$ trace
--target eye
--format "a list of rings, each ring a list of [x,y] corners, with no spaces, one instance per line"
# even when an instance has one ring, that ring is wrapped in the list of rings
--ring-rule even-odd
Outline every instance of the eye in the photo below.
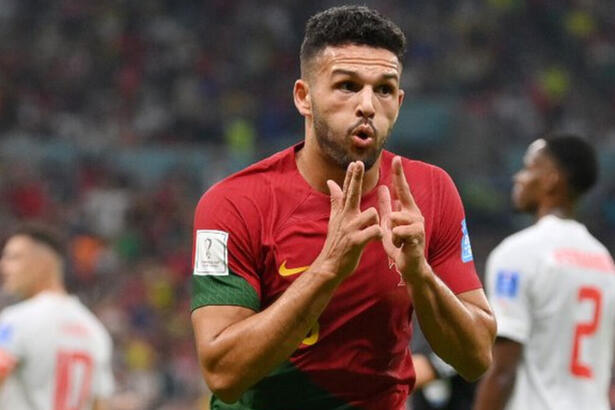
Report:
[[[337,84],[337,88],[343,91],[354,92],[356,92],[360,90],[360,86],[356,83],[352,81],[343,81]]]
[[[385,84],[378,86],[375,91],[380,94],[383,95],[388,95],[392,94],[394,90],[392,86],[388,84]]]

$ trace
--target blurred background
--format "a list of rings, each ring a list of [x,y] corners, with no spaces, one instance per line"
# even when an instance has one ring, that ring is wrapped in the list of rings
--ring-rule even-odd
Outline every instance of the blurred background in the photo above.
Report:
[[[165,0],[55,0],[0,0],[0,226],[7,228],[21,220],[43,220],[59,226],[71,235],[71,269],[68,286],[98,314],[113,335],[116,350],[114,360],[118,389],[113,405],[119,409],[203,409],[207,392],[198,369],[189,318],[192,215],[198,198],[212,183],[250,163],[303,139],[303,122],[292,104],[292,86],[299,73],[298,54],[307,17],[340,1]],[[459,187],[468,215],[468,225],[478,270],[482,274],[487,253],[507,235],[532,223],[530,219],[513,213],[509,201],[512,174],[520,167],[523,151],[536,136],[547,130],[573,132],[587,137],[600,149],[602,179],[580,208],[580,218],[611,251],[615,251],[615,2],[602,0],[446,0],[362,1],[389,16],[402,27],[409,41],[402,82],[407,95],[388,148],[409,157],[429,161],[447,169]]]

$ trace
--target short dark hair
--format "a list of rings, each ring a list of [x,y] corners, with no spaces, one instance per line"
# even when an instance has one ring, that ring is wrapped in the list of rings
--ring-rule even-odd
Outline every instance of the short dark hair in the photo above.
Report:
[[[546,151],[554,160],[567,177],[568,184],[571,189],[571,194],[576,198],[587,192],[594,186],[598,179],[599,168],[595,150],[591,144],[585,139],[575,135],[567,134],[550,134],[542,138],[546,141]]]
[[[305,35],[301,48],[300,56],[302,75],[308,61],[318,53],[328,46],[336,46],[350,44],[365,45],[388,50],[395,54],[401,63],[405,51],[406,39],[401,29],[394,23],[376,11],[364,6],[355,6],[347,5],[327,9],[316,14],[309,19],[306,25]]]
[[[62,261],[65,262],[67,257],[66,248],[66,238],[60,231],[46,224],[35,222],[28,222],[20,225],[13,229],[7,237],[7,240],[13,237],[22,235],[30,238],[31,239],[48,247],[55,252]]]

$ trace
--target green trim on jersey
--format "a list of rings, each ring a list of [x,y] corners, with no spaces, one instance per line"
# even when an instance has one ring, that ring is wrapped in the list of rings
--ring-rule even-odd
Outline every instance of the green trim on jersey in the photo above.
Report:
[[[208,305],[233,305],[246,307],[257,312],[260,310],[260,301],[258,295],[255,290],[245,279],[240,276],[230,272],[229,275],[222,276],[208,275],[192,275],[192,297],[191,310]]]
[[[238,402],[231,404],[226,404],[213,395],[210,402],[210,410],[335,410],[359,410],[340,399],[333,396],[322,388],[314,384],[306,374],[302,372],[291,363],[287,361],[243,394]]]

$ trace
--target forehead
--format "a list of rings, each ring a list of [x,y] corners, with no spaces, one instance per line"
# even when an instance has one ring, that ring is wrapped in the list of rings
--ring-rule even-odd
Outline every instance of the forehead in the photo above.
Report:
[[[8,239],[4,248],[4,252],[11,252],[22,251],[28,249],[33,249],[36,244],[31,238],[25,235],[16,235]]]
[[[330,75],[339,70],[356,72],[360,74],[385,75],[394,75],[398,80],[401,73],[401,64],[395,54],[387,49],[371,47],[372,46],[348,44],[350,45],[332,46],[328,46],[323,50],[318,58],[317,65],[317,71],[319,74]]]
[[[524,162],[526,166],[533,166],[553,168],[554,166],[556,169],[556,164],[547,150],[547,142],[543,139],[538,139],[529,145],[524,157]]]
[[[536,162],[542,155],[546,146],[546,142],[542,139],[538,139],[529,145],[524,156],[524,163],[528,164]]]

